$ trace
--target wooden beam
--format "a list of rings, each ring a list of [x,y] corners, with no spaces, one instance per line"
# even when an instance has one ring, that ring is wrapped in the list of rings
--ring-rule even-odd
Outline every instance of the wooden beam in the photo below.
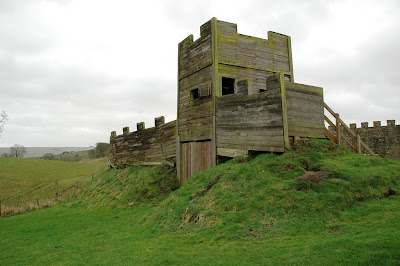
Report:
[[[342,134],[341,137],[343,137],[344,140],[356,151],[357,151],[357,147],[356,144],[355,144],[344,134]]]
[[[341,145],[341,131],[340,120],[341,122],[340,118],[339,113],[337,113],[335,114],[336,122],[336,132],[337,140],[337,144]]]
[[[218,58],[218,35],[217,26],[218,22],[216,17],[211,18],[212,50],[212,94],[213,103],[212,128],[211,151],[211,165],[214,166],[217,164],[217,156],[216,133],[216,103],[217,91],[219,97],[221,93],[219,82],[219,73],[218,69],[219,65]]]
[[[325,129],[325,134],[329,139],[335,143],[337,143],[337,139],[329,130]]]
[[[285,86],[284,78],[284,74],[282,73],[279,74],[281,92],[282,112],[283,131],[284,143],[285,148],[289,150],[291,149],[291,147],[288,134],[289,130],[288,129],[288,119],[287,102]]]
[[[375,156],[378,155],[374,153],[361,139],[360,142],[363,148],[368,151],[371,155]]]
[[[334,130],[336,131],[336,126],[328,117],[324,115],[325,121],[328,122],[328,123],[333,129]]]
[[[356,150],[358,154],[362,154],[361,146],[361,142],[360,135],[357,135],[357,150]]]
[[[357,134],[352,131],[340,118],[340,122],[343,127],[355,138],[357,138]]]
[[[289,36],[287,36],[288,50],[288,55],[289,59],[288,57],[289,63],[289,70],[291,74],[290,77],[290,81],[293,82],[294,82],[293,64],[292,59],[292,52],[291,41],[291,37]]]
[[[334,116],[337,114],[325,103],[324,102],[324,107]]]

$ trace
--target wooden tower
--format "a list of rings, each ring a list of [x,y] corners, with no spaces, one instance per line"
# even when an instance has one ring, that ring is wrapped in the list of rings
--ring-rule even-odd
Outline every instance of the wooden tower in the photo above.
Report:
[[[194,41],[192,34],[179,44],[178,67],[177,147],[177,165],[178,177],[181,185],[194,173],[209,168],[226,159],[238,155],[247,155],[252,152],[283,152],[290,147],[291,141],[296,137],[324,137],[324,125],[322,88],[302,85],[294,83],[291,49],[291,40],[289,36],[268,31],[268,39],[264,39],[238,34],[236,24],[228,23],[213,18],[200,27],[200,38]]]

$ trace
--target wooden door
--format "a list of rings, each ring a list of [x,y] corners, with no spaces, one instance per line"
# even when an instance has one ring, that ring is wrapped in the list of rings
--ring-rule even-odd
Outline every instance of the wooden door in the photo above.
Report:
[[[183,185],[189,177],[191,177],[194,173],[202,171],[211,167],[212,166],[211,149],[211,141],[203,141],[201,142],[190,142],[182,143],[181,150],[181,173],[180,184]]]

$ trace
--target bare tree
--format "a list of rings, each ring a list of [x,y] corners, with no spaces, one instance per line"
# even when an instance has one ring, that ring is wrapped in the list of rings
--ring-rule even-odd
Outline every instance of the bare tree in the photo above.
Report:
[[[6,111],[2,111],[0,114],[0,137],[2,132],[3,132],[4,126],[4,125],[8,119],[8,115],[4,112]]]
[[[15,144],[14,146],[10,148],[10,157],[15,158],[23,158],[26,153],[27,153],[26,149],[23,145]]]

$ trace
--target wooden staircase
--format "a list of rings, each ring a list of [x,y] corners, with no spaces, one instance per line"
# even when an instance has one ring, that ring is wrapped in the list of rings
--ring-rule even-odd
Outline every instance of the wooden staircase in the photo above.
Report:
[[[341,120],[339,114],[334,112],[325,102],[323,107],[336,119],[334,124],[324,113],[324,118],[326,122],[330,125],[331,129],[332,130],[325,128],[325,136],[335,143],[344,146],[345,142],[353,149],[353,151],[359,154],[368,154],[374,156],[378,156],[361,140],[360,135],[355,133]]]

